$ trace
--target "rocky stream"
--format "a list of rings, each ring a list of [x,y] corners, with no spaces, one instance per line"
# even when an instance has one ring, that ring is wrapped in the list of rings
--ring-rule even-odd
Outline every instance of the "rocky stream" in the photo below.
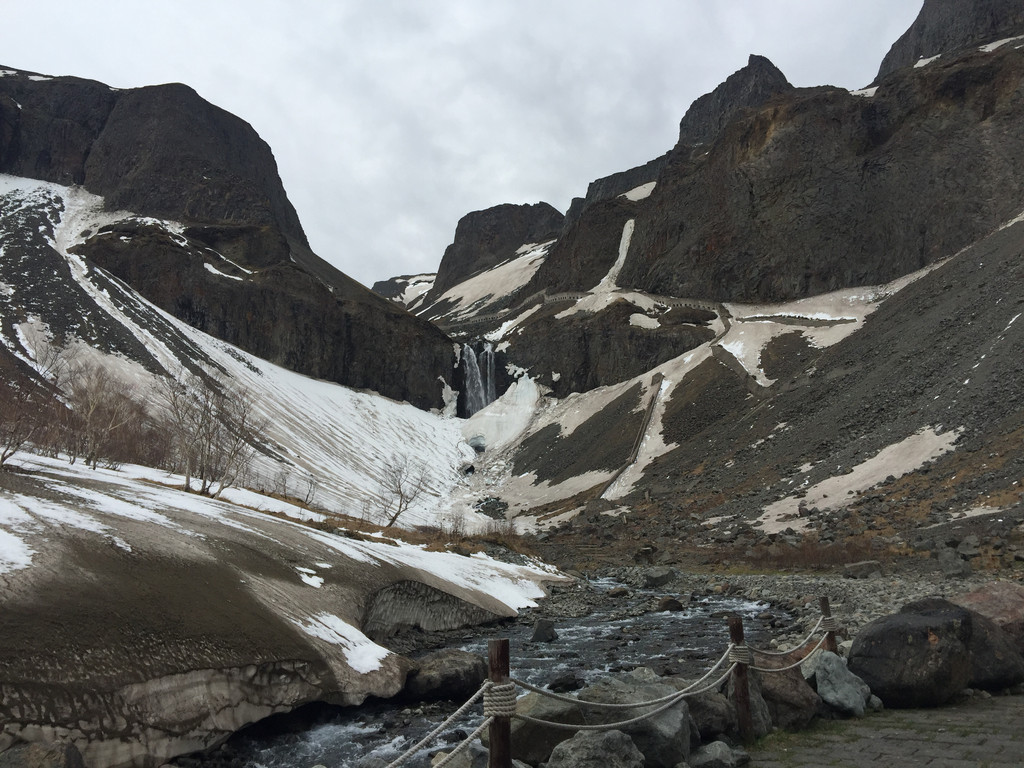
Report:
[[[568,586],[557,586],[542,604],[505,623],[432,633],[413,631],[391,638],[387,646],[413,658],[442,649],[458,649],[486,656],[489,638],[510,638],[513,677],[555,690],[570,691],[592,683],[603,675],[647,666],[658,674],[697,679],[715,662],[728,644],[727,616],[743,616],[748,643],[756,647],[791,647],[800,641],[818,618],[818,597],[829,596],[846,636],[852,636],[860,626],[909,600],[928,595],[957,594],[975,586],[985,578],[909,578],[875,572],[860,580],[830,576],[782,575],[699,576],[678,574],[670,568],[627,568],[609,569]],[[347,709],[314,705],[252,725],[212,752],[176,759],[179,768],[312,768],[318,764],[332,768],[382,768],[442,722],[462,701],[414,701],[398,698]],[[406,765],[428,766],[431,755],[461,741],[483,718],[478,704]],[[533,639],[537,623],[550,620],[557,638],[544,641]]]

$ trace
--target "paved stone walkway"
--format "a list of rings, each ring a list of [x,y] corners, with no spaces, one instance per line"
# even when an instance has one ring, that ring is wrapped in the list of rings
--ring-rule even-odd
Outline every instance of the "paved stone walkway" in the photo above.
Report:
[[[897,768],[1019,768],[1024,765],[1024,696],[999,696],[988,699],[973,698],[961,704],[926,710],[890,710],[857,719],[823,722],[809,730],[796,734],[776,733],[751,748],[752,768],[860,768],[886,766]]]

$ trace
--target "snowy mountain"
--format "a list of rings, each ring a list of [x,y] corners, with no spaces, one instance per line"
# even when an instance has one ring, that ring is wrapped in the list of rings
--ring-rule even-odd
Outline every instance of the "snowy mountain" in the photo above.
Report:
[[[979,516],[996,530],[1019,518],[1021,450],[1011,437],[1021,420],[1019,321],[1024,95],[1024,49],[1016,6],[991,7],[999,39],[975,40],[980,28],[951,35],[943,55],[895,68],[868,89],[794,88],[761,56],[691,107],[681,124],[680,143],[663,158],[592,184],[553,242],[508,244],[494,263],[412,307],[457,339],[499,399],[470,418],[463,431],[482,452],[473,480],[482,499],[517,512],[522,526],[551,527],[552,552],[564,564],[599,545],[610,560],[655,550],[664,562],[685,561],[692,542],[721,543],[756,557],[777,552],[780,530],[791,544],[805,535],[859,554],[917,547],[924,554],[946,547],[937,525]],[[1024,543],[1017,530],[1013,552],[993,552],[1011,564]],[[932,27],[942,15],[926,2],[922,15]],[[453,252],[473,246],[457,229]]]
[[[929,0],[913,37],[930,58],[895,64],[867,89],[793,88],[770,62],[758,56],[684,115],[676,147],[647,164],[595,181],[564,217],[546,204],[500,206],[464,216],[435,276],[407,276],[371,295],[310,253],[267,148],[249,127],[178,85],[119,92],[89,81],[0,70],[0,466],[0,682],[1,744],[70,738],[95,766],[149,765],[215,743],[246,723],[314,700],[348,704],[400,690],[409,662],[387,650],[387,635],[408,627],[450,627],[507,616],[541,596],[551,569],[438,551],[390,536],[398,528],[517,529],[559,567],[649,561],[686,566],[729,559],[777,564],[809,543],[833,564],[867,556],[912,558],[923,567],[965,563],[954,548],[966,525],[980,534],[973,561],[1019,568],[1024,559],[1024,181],[1024,33],[1012,4],[989,2],[999,39],[968,29],[938,34],[944,14]],[[193,465],[218,423],[248,460],[205,496],[187,492],[230,464],[228,452]],[[98,448],[90,419],[126,401],[131,407],[99,433],[132,438]],[[198,432],[187,432],[191,392],[211,409],[233,404]],[[41,415],[24,434],[22,413]],[[388,485],[397,472],[413,485]]]

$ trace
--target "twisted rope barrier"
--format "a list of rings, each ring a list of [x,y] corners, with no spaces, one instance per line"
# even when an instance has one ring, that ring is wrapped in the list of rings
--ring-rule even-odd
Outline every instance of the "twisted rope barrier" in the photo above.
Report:
[[[750,647],[743,641],[742,624],[739,618],[730,620],[730,631],[733,632],[732,621],[739,623],[738,633],[721,657],[698,679],[681,690],[662,697],[641,702],[621,703],[595,702],[561,694],[508,676],[507,641],[499,641],[505,644],[504,677],[494,678],[492,662],[492,679],[484,683],[466,702],[423,738],[386,766],[386,768],[399,768],[413,756],[432,742],[482,698],[484,718],[480,725],[432,768],[444,768],[488,728],[502,721],[507,724],[513,718],[548,728],[578,731],[600,731],[624,728],[658,716],[688,698],[717,689],[734,673],[745,683],[746,669],[752,669],[761,673],[781,673],[795,668],[829,642],[834,646],[834,633],[840,628],[837,620],[831,616],[826,597],[822,599],[823,613],[809,633],[799,644],[786,651],[768,651]],[[611,723],[591,724],[560,723],[533,717],[517,711],[517,688],[533,692],[544,697],[594,709],[613,710],[633,710],[655,707],[649,711],[627,719]],[[771,668],[754,665],[754,653],[772,657],[784,657],[803,649],[819,631],[822,635],[807,654],[788,666]],[[706,682],[727,663],[725,671],[711,682]]]

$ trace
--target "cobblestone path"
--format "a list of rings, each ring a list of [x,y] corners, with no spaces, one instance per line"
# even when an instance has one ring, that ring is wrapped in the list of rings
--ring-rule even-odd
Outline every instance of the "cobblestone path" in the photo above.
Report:
[[[926,710],[890,710],[857,719],[823,722],[808,730],[797,734],[773,734],[751,749],[752,768],[854,768],[888,766],[897,768],[1020,768],[1024,765],[1024,696],[999,696],[986,699],[973,698],[961,704]]]

